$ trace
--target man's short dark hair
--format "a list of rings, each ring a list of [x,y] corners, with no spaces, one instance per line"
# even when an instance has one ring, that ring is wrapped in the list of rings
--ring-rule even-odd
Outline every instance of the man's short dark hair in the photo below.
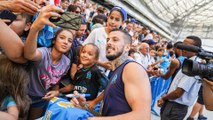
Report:
[[[128,57],[129,56],[132,54],[136,52],[136,50],[132,49],[130,49],[128,53]]]
[[[166,47],[166,49],[170,49],[174,47],[173,46],[172,42],[169,42]]]
[[[194,41],[194,44],[192,45],[194,45],[201,48],[202,44],[201,39],[199,37],[195,36],[188,36],[185,38],[190,39]]]
[[[143,27],[142,30],[150,30],[146,27]]]
[[[174,44],[174,48],[177,48],[177,45],[184,43],[181,41],[179,41]]]
[[[93,17],[92,22],[93,24],[100,23],[101,24],[105,24],[103,23],[107,21],[107,17],[103,14],[100,15],[97,15]]]
[[[25,13],[18,14],[23,17],[21,18],[26,18],[26,23],[27,23],[31,22],[32,24],[32,20],[33,16]]]
[[[122,33],[123,33],[123,37],[126,43],[131,44],[132,44],[132,39],[128,32],[124,30],[120,29],[116,29],[118,28],[112,30],[109,32],[113,32],[118,31]]]
[[[75,12],[77,8],[77,6],[70,4],[67,9],[68,12]]]
[[[98,7],[97,10],[99,12],[102,14],[104,14],[104,12],[103,7]]]
[[[70,0],[61,0],[61,2],[66,2],[64,1],[70,2]]]

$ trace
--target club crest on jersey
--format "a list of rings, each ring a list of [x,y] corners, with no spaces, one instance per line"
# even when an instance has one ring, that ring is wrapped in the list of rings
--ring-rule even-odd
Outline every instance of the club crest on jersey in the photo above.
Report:
[[[111,84],[114,84],[116,82],[117,78],[117,74],[115,75],[114,75],[111,81]]]

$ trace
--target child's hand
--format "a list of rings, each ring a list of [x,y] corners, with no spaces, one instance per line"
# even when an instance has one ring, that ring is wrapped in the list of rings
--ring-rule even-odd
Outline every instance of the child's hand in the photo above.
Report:
[[[81,96],[77,98],[73,97],[71,101],[74,105],[76,107],[83,108],[84,107],[86,103],[86,99],[82,96]],[[73,94],[77,96],[80,94],[76,91],[74,91]]]
[[[83,68],[83,66],[84,65],[80,64],[77,66],[77,70],[81,70],[79,69]]]
[[[49,100],[53,98],[54,97],[58,96],[59,95],[59,91],[51,91],[47,93],[42,99]]]

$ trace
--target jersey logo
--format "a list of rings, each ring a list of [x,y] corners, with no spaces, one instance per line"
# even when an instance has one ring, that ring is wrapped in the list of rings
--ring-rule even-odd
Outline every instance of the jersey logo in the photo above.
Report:
[[[91,79],[92,73],[91,75],[91,71],[89,71],[88,73],[87,71],[86,77],[87,79]]]
[[[114,75],[111,81],[111,84],[114,84],[116,82],[117,78],[117,74],[115,75]]]
[[[98,39],[97,41],[98,43],[103,45],[105,43],[103,42],[105,41],[101,40]]]

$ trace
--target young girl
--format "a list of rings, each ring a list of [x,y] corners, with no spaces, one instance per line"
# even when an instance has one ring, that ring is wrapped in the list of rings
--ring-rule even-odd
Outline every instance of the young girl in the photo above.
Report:
[[[74,77],[74,80],[73,80],[71,85],[70,85],[65,88],[63,88],[59,91],[64,92],[65,92],[73,90],[77,91],[82,94],[90,94],[90,96],[85,98],[88,100],[86,101],[90,101],[89,103],[91,104],[90,107],[93,108],[95,104],[101,100],[103,98],[96,98],[99,92],[103,91],[106,88],[108,81],[107,77],[105,76],[97,66],[95,63],[97,62],[99,55],[99,50],[97,46],[91,43],[90,43],[83,46],[82,47],[80,51],[80,63],[84,66],[79,70],[78,70]],[[94,101],[91,101],[92,100]]]
[[[101,66],[103,71],[105,71],[105,69],[111,69],[111,64],[109,64],[108,59],[106,57],[106,43],[107,43],[106,39],[108,35],[111,30],[117,28],[121,28],[121,27],[123,23],[127,18],[127,14],[125,10],[122,8],[117,6],[117,7],[112,8],[109,15],[107,19],[107,22],[106,27],[104,27],[98,28],[93,30],[88,37],[84,42],[83,45],[87,44],[88,43],[93,43],[98,46],[98,47],[100,51],[100,55],[97,64]]]
[[[28,93],[32,100],[32,105],[31,103],[29,114],[29,118],[27,119],[35,119],[41,116],[43,111],[44,111],[49,100],[59,94],[58,87],[58,83],[62,76],[66,74],[70,66],[70,62],[69,58],[64,55],[66,54],[71,47],[73,38],[74,38],[72,31],[63,29],[58,30],[55,34],[55,38],[53,38],[53,46],[50,48],[43,47],[41,48],[37,48],[37,38],[39,31],[43,28],[45,24],[48,24],[54,26],[54,25],[50,23],[49,18],[51,15],[56,16],[60,16],[57,12],[63,12],[61,9],[54,6],[45,6],[41,11],[39,15],[32,25],[28,36],[24,47],[24,54],[27,59],[34,62],[31,62],[30,67],[31,67],[30,72],[30,80]]]
[[[0,55],[0,80],[0,113],[1,119],[9,119],[11,120],[20,118],[24,118],[27,114],[29,107],[29,99],[26,93],[27,85],[29,81],[28,76],[28,75],[22,65],[15,63],[11,61],[4,55]]]

